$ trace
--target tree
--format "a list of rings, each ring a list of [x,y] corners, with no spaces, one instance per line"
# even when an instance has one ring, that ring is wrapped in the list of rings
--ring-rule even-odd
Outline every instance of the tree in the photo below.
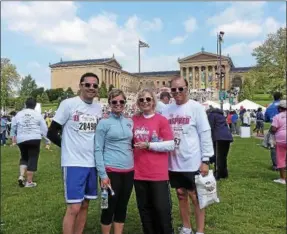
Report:
[[[65,94],[68,98],[72,97],[76,96],[75,95],[72,89],[70,88],[72,87],[68,87],[66,91],[65,90]]]
[[[56,89],[50,89],[46,90],[47,95],[48,95],[50,103],[51,102],[56,101],[60,100],[58,99],[63,97],[65,92],[64,92],[63,88],[58,88]]]
[[[16,93],[18,86],[19,88],[20,75],[18,74],[16,66],[12,64],[8,58],[1,58],[1,107],[6,107],[8,98],[13,97]]]
[[[252,71],[257,74],[256,79],[256,84],[260,86],[265,88],[269,92],[280,91],[284,93],[286,92],[286,53],[285,55],[286,47],[286,28],[281,28],[275,33],[267,35],[267,38],[263,44],[254,49],[252,54],[255,58],[257,62],[257,67]]]
[[[34,98],[37,98],[37,96],[42,95],[44,92],[44,88],[42,87],[35,89],[31,92],[31,96]]]
[[[32,93],[33,90],[37,89],[37,85],[35,81],[31,76],[30,73],[29,75],[24,77],[24,79],[22,79],[21,84],[20,92],[20,96],[25,97],[30,97]]]
[[[40,103],[49,103],[49,98],[46,92],[43,92],[41,96],[41,100],[42,102]]]
[[[24,97],[20,97],[22,96],[18,97],[15,99],[15,102],[14,107],[16,111],[19,111],[23,109],[25,105],[26,98]]]
[[[107,98],[108,95],[106,94],[108,93],[107,90],[105,82],[102,82],[102,83],[99,90],[99,97],[102,98]]]
[[[251,71],[246,74],[244,80],[242,87],[240,90],[239,95],[238,97],[239,101],[244,101],[242,100],[249,99],[249,100],[253,99],[253,97],[255,85],[256,80],[255,79],[256,73],[255,73]]]
[[[115,88],[113,84],[112,83],[109,87],[109,91],[108,89],[109,93],[113,88]]]

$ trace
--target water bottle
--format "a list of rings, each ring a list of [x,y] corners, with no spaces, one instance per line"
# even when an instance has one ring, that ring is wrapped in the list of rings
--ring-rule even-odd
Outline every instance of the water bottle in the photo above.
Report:
[[[107,209],[108,207],[108,190],[105,188],[104,187],[101,193],[101,209]]]
[[[152,137],[151,141],[154,142],[158,142],[158,136],[155,130],[154,132],[153,130]]]

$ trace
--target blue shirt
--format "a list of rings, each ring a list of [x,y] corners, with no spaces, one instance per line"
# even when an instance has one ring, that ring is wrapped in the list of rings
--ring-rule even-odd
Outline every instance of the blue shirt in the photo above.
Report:
[[[232,114],[232,115],[231,119],[232,123],[236,123],[238,120],[238,114],[236,113],[237,114]]]
[[[95,145],[95,160],[97,169],[99,173],[100,178],[107,178],[105,167],[109,167],[117,169],[131,169],[134,167],[134,163],[132,147],[133,130],[133,120],[129,119],[122,116],[118,116],[111,114],[108,119],[102,119],[99,123],[96,130]]]
[[[265,116],[265,122],[271,122],[272,124],[273,117],[279,113],[278,110],[278,108],[280,100],[276,101],[274,101],[274,102],[270,104],[266,110],[265,114],[264,118]]]

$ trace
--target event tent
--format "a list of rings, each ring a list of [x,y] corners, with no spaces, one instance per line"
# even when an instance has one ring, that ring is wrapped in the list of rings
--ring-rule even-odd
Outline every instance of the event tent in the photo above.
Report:
[[[244,107],[247,111],[248,109],[253,110],[257,110],[260,106],[264,112],[266,109],[265,107],[255,103],[256,102],[253,102],[249,100],[245,99],[245,100],[233,106],[232,105],[232,109],[241,109],[239,108]]]
[[[201,104],[203,105],[207,108],[205,109],[209,109],[210,105],[211,106],[215,108],[220,108],[220,104],[217,103],[209,100]]]

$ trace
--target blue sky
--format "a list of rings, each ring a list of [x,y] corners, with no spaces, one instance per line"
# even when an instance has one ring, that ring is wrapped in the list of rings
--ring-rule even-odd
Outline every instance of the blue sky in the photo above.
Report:
[[[65,60],[112,57],[113,53],[125,71],[137,72],[138,68],[137,53],[137,45],[139,38],[151,46],[147,49],[142,49],[142,60],[141,65],[142,71],[177,70],[179,66],[177,59],[199,52],[203,46],[207,52],[216,52],[216,32],[221,30],[225,32],[223,48],[223,54],[229,54],[236,66],[250,66],[255,64],[255,60],[251,55],[253,49],[262,44],[268,33],[273,33],[281,26],[286,26],[286,1],[279,2],[83,2],[2,2],[1,13],[1,57],[7,57],[16,65],[19,73],[23,76],[31,74],[40,87],[50,88],[50,74],[49,63],[59,62],[61,58]]]

